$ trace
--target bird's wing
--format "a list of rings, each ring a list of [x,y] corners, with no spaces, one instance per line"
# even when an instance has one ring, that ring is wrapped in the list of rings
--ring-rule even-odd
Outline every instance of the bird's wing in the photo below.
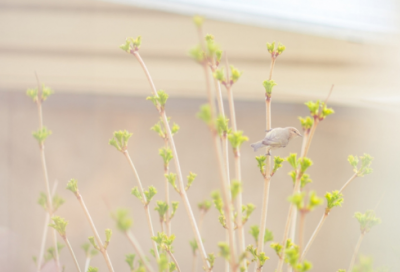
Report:
[[[265,146],[266,145],[273,147],[279,147],[283,145],[281,134],[282,134],[280,129],[276,128],[277,129],[273,129],[267,133],[266,137],[265,137],[262,142]]]

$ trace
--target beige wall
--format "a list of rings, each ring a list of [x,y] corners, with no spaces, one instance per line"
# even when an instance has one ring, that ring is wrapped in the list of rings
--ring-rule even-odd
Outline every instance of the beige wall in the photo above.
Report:
[[[107,198],[113,207],[128,207],[134,219],[133,231],[146,251],[150,249],[147,227],[143,210],[138,201],[130,194],[130,189],[136,184],[125,158],[107,144],[114,130],[126,129],[134,133],[129,146],[129,150],[145,186],[154,185],[160,190],[155,200],[163,199],[164,186],[162,164],[157,151],[162,145],[162,141],[149,128],[159,119],[153,105],[142,97],[122,97],[56,94],[44,104],[44,122],[54,133],[46,142],[46,150],[50,180],[59,180],[58,193],[67,200],[57,214],[69,220],[68,235],[82,265],[84,261],[83,251],[78,247],[92,234],[82,211],[73,195],[63,187],[70,178],[78,179],[81,192],[100,232],[109,227],[115,231],[109,250],[116,271],[128,271],[123,255],[134,250],[116,229],[102,198]],[[398,230],[400,226],[397,208],[400,203],[396,195],[399,190],[397,170],[398,160],[394,150],[399,150],[397,138],[399,127],[392,127],[397,117],[382,111],[335,107],[336,113],[321,124],[317,131],[309,154],[315,163],[309,171],[314,182],[309,187],[321,195],[328,191],[340,188],[353,171],[346,161],[348,154],[361,154],[366,151],[374,156],[374,174],[356,180],[345,192],[344,207],[333,210],[310,252],[308,258],[314,263],[315,271],[335,271],[348,265],[353,248],[359,236],[358,224],[353,217],[354,212],[374,208],[385,191],[377,212],[384,222],[369,233],[361,247],[361,253],[375,256],[376,264],[392,266],[392,271],[399,269],[398,252]],[[37,128],[36,108],[23,93],[6,93],[0,93],[1,125],[1,191],[2,256],[6,261],[7,271],[29,271],[32,267],[31,256],[38,253],[45,214],[36,203],[39,192],[44,190],[44,185],[38,148],[30,133]],[[188,194],[193,205],[209,197],[211,191],[220,188],[210,136],[204,124],[195,117],[195,113],[204,101],[195,99],[182,99],[171,97],[167,109],[168,113],[181,127],[181,131],[175,137],[184,175],[191,171],[199,175]],[[288,208],[287,196],[291,193],[291,180],[287,175],[289,168],[286,164],[274,177],[271,187],[268,221],[267,225],[274,233],[276,240],[280,241]],[[243,173],[244,203],[253,202],[258,208],[245,227],[259,222],[263,181],[256,167],[253,150],[246,143],[243,148]],[[250,137],[250,142],[258,140],[263,135],[264,113],[264,103],[237,101],[238,126]],[[189,271],[191,263],[188,241],[193,235],[182,205],[173,221],[173,232],[178,235],[175,244],[176,255],[184,271]],[[306,108],[300,104],[273,103],[273,126],[298,126],[297,116],[307,114]],[[213,209],[206,217],[203,232],[207,252],[217,252],[216,243],[224,239],[224,231],[217,221],[217,212]],[[306,237],[310,236],[324,210],[320,207],[307,217]],[[275,151],[277,155],[285,156],[292,152],[298,152],[302,141],[296,138],[287,148]],[[276,256],[270,248],[266,246],[266,253],[272,258],[267,262],[265,272],[275,268]],[[73,271],[72,259],[64,249],[60,256],[68,271]],[[106,268],[100,255],[92,261],[103,272]],[[218,260],[216,271],[222,271],[222,262]],[[158,230],[156,211],[151,214]],[[179,200],[178,195],[172,191],[172,199]],[[253,241],[247,234],[247,244]]]
[[[54,88],[57,93],[44,104],[44,121],[54,134],[45,142],[50,181],[59,180],[58,193],[68,201],[57,213],[69,220],[68,235],[77,254],[79,263],[83,266],[84,256],[80,246],[92,234],[81,209],[72,194],[63,188],[70,178],[78,179],[81,192],[100,232],[107,228],[115,230],[109,250],[116,271],[129,271],[123,256],[134,251],[116,228],[103,201],[106,197],[113,207],[128,207],[134,219],[133,230],[146,252],[151,248],[144,213],[139,202],[129,192],[136,183],[124,157],[107,144],[114,130],[125,129],[134,132],[128,148],[145,185],[154,185],[160,190],[155,200],[163,198],[164,191],[162,163],[157,151],[163,143],[149,128],[159,119],[156,110],[145,98],[149,93],[148,84],[138,64],[117,47],[126,37],[142,34],[144,42],[141,51],[158,87],[166,90],[171,96],[167,109],[169,115],[182,127],[176,138],[184,176],[193,171],[199,176],[188,193],[193,206],[209,197],[211,191],[220,187],[210,135],[204,124],[195,117],[198,107],[206,101],[202,70],[186,56],[187,50],[198,41],[189,17],[94,1],[2,1],[0,12],[0,149],[0,271],[34,271],[31,256],[38,254],[45,216],[44,212],[36,203],[40,191],[45,191],[38,148],[30,133],[38,127],[36,107],[24,94],[26,88],[36,86],[34,71],[38,72],[42,82]],[[399,272],[399,208],[398,158],[400,129],[398,125],[399,51],[394,44],[370,44],[331,39],[256,27],[207,20],[206,27],[229,53],[230,61],[245,73],[235,87],[238,126],[253,142],[263,137],[265,112],[261,82],[265,79],[269,65],[265,47],[265,41],[278,40],[286,44],[287,50],[277,63],[274,76],[279,85],[275,88],[273,104],[273,126],[300,126],[297,117],[309,114],[302,103],[310,99],[324,99],[331,84],[336,84],[331,100],[336,112],[319,126],[309,154],[315,163],[309,170],[314,183],[309,186],[320,195],[340,187],[353,173],[346,159],[349,154],[360,155],[365,151],[375,158],[373,163],[374,173],[356,181],[346,189],[344,207],[333,210],[308,255],[317,272],[334,271],[347,266],[359,234],[357,221],[353,218],[354,212],[374,208],[384,194],[377,211],[383,223],[371,231],[362,244],[361,253],[374,256],[378,266],[386,265]],[[267,226],[274,232],[276,241],[280,242],[289,205],[286,199],[293,187],[287,174],[291,169],[286,165],[273,177]],[[257,169],[253,151],[246,143],[242,149],[244,202],[253,202],[258,208],[245,227],[259,223],[263,181]],[[194,237],[182,205],[173,222],[173,232],[177,234],[175,245],[176,256],[185,272],[192,266],[188,241]],[[206,217],[203,232],[207,252],[217,252],[216,243],[224,239],[224,231],[218,222],[217,212],[213,208]],[[307,217],[306,240],[311,234],[323,212],[322,206]],[[275,151],[277,155],[286,156],[291,152],[299,152],[301,140],[296,138],[287,148]],[[265,271],[274,271],[277,259],[270,247],[265,248],[271,260],[267,261]],[[67,271],[74,271],[72,260],[65,248],[60,257]],[[107,270],[100,255],[92,261],[102,272]],[[222,271],[223,263],[218,259],[215,271]],[[157,213],[151,213],[158,231]],[[172,191],[173,200],[179,200],[178,195]],[[247,235],[246,240],[250,244],[252,238]]]

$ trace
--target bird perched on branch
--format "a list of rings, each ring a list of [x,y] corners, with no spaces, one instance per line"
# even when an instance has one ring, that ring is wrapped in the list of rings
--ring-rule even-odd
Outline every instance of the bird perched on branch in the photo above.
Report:
[[[265,131],[267,132],[265,138],[261,141],[251,144],[251,148],[252,146],[255,152],[256,151],[262,147],[266,147],[268,151],[266,155],[271,155],[270,152],[272,150],[278,148],[286,147],[290,140],[297,137],[303,137],[300,133],[296,128],[292,127],[288,127],[284,128],[275,128]]]

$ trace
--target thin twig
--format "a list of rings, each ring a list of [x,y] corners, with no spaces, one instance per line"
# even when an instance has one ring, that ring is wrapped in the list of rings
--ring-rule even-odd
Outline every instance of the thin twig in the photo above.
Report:
[[[342,193],[345,188],[357,177],[357,173],[354,173],[351,177],[342,187],[339,192],[339,194]]]
[[[216,154],[220,172],[220,178],[222,185],[222,193],[227,224],[228,233],[229,237],[230,257],[231,267],[232,271],[237,271],[235,243],[234,240],[233,223],[231,203],[231,197],[230,193],[229,182],[227,178],[226,168],[224,166],[224,162],[223,157],[221,153],[221,143],[217,132],[215,126],[209,126],[213,137],[214,147]],[[209,74],[206,63],[204,61],[203,67],[205,73],[207,92],[209,97],[209,101],[212,101],[212,93],[210,83],[210,79]],[[213,110],[212,115],[213,120],[215,120],[215,115]],[[210,109],[212,109],[214,105],[210,104]]]
[[[164,168],[165,186],[165,197],[168,207],[171,207],[170,202],[169,183],[167,178],[166,177],[167,174],[169,174],[169,168],[167,164]],[[166,216],[166,223],[165,221],[166,227],[167,235],[170,236],[172,231],[171,226],[171,217],[170,219],[171,214],[170,209],[167,209]],[[168,146],[168,139],[165,139],[165,148],[169,147]]]
[[[288,237],[292,218],[293,218],[293,214],[295,211],[295,207],[293,203],[291,203],[289,209],[288,216],[286,222],[284,231],[284,235],[282,244],[283,248],[282,247],[282,252],[285,252],[286,248],[286,241]],[[310,133],[305,146],[305,147],[301,149],[304,151],[301,157],[301,158],[305,158],[307,155],[314,135],[317,127],[319,123],[319,119],[318,117],[320,113],[319,111],[316,117],[314,117],[314,121],[310,131]],[[300,192],[301,178],[301,174],[299,170],[297,170],[297,172],[293,194],[299,192]],[[279,260],[277,269],[276,270],[277,272],[281,272],[283,267],[284,261],[284,257],[281,257]],[[332,84],[332,86],[329,93],[325,103],[327,102],[329,98],[334,86]],[[294,228],[296,223],[297,222],[293,222]]]
[[[87,272],[90,264],[91,259],[90,256],[87,256],[85,261],[84,272]]]
[[[193,213],[190,203],[185,190],[185,187],[181,170],[177,151],[173,137],[168,120],[165,110],[160,112],[164,125],[167,131],[168,138],[170,142],[171,149],[173,153],[173,157],[177,174],[180,190],[180,194],[182,198],[184,204],[194,233],[204,265],[206,267],[210,270],[210,267],[201,237]],[[136,58],[144,71],[147,78],[151,87],[153,95],[157,96],[157,91],[154,84],[149,72],[145,64],[138,51],[134,51],[133,54]]]
[[[48,226],[50,222],[50,214],[48,213],[46,213],[46,215],[43,233],[41,243],[39,256],[37,266],[38,266],[37,269],[38,272],[41,271],[43,258],[45,248],[46,244],[46,240],[48,231]],[[52,197],[54,197],[56,189],[58,185],[58,181],[56,180],[53,186],[52,192]]]
[[[172,259],[176,266],[177,271],[180,272],[181,272],[179,265],[175,257],[172,253],[171,251],[167,251],[168,254]]]
[[[94,234],[94,236],[99,247],[99,250],[102,254],[106,262],[108,268],[110,272],[114,272],[114,270],[110,259],[106,249],[105,248],[101,239],[97,231],[93,221],[80,193],[78,190],[75,194],[88,220],[91,228]]]
[[[240,191],[237,196],[236,199],[237,219],[238,231],[239,249],[241,253],[245,252],[245,238],[244,231],[242,214],[241,212],[243,204],[242,195],[242,191]],[[237,132],[237,125],[235,108],[232,88],[232,84],[226,84],[226,89],[227,89],[229,105],[231,124],[233,132]],[[241,160],[240,147],[233,150],[234,154],[235,170],[235,179],[242,183],[241,170]],[[230,79],[229,72],[229,66],[227,54],[225,51],[226,76],[227,81]],[[244,272],[248,272],[245,258],[242,262],[242,267],[245,267]]]
[[[45,156],[44,147],[44,143],[42,143],[38,146],[40,147],[40,152],[41,156],[42,166],[45,182],[47,201],[47,206],[50,219],[53,215],[53,210],[52,199],[50,189],[48,174]],[[36,72],[35,71],[36,80],[37,78],[38,88],[38,95],[37,102],[39,122],[39,127],[41,131],[43,128],[43,118],[42,109],[41,92],[41,88],[40,84],[39,79]],[[60,272],[61,268],[59,259],[59,255],[57,245],[57,237],[56,230],[54,229],[52,230],[52,234],[54,249],[54,254],[56,263],[57,271]]]
[[[265,168],[264,182],[263,199],[262,209],[261,214],[260,225],[259,229],[260,231],[257,243],[257,252],[259,253],[263,252],[264,248],[264,238],[266,226],[268,208],[269,192],[271,177],[271,166],[272,162],[271,160],[271,156],[267,156]],[[271,122],[271,98],[266,95],[265,94],[266,112],[266,130],[270,130],[272,125]],[[275,62],[275,58],[273,56],[271,59],[270,71],[269,75],[269,79],[271,81]],[[258,271],[262,271],[262,267],[260,261],[258,261],[258,265],[254,268]],[[269,153],[268,147],[266,149]]]
[[[199,229],[200,233],[201,233],[204,220],[205,212],[202,210],[201,209],[199,221],[198,226],[199,224]],[[196,252],[197,250],[194,252],[193,259],[192,272],[196,272],[197,270],[197,256]]]
[[[137,253],[148,271],[149,272],[153,272],[155,271],[150,264],[147,259],[136,238],[131,231],[130,231],[125,232],[125,233],[128,239],[131,243]]]
[[[328,213],[325,212],[322,217],[313,233],[310,238],[302,253],[301,258],[302,259],[304,259],[311,245],[312,244],[325,221],[328,216]]]
[[[355,261],[356,258],[362,241],[365,235],[365,233],[361,233],[361,234],[355,247],[353,255],[351,259],[351,261],[349,267],[347,271],[351,272],[354,265]]]
[[[63,237],[64,241],[66,244],[72,256],[76,267],[78,272],[81,272],[81,269],[80,268],[77,260],[71,245],[70,244],[69,240],[65,237]]]
[[[147,203],[147,200],[139,175],[127,150],[126,149],[123,153],[128,161],[134,174],[137,181],[140,193],[141,193],[142,199],[144,202],[144,207],[148,224],[149,228],[150,236],[151,241],[152,241],[154,250],[155,251],[156,259],[159,259],[159,254],[157,244],[154,240],[151,239],[151,237],[154,237],[155,235],[153,226],[150,213],[149,206]]]
[[[299,231],[299,252],[301,253],[303,249],[304,243],[304,238],[305,222],[306,212],[301,212],[300,214]]]

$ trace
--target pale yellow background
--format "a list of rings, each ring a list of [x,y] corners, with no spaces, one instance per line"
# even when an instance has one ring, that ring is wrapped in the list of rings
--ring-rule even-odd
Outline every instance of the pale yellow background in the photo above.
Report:
[[[143,35],[142,55],[154,77],[157,88],[164,89],[171,95],[166,111],[182,128],[175,138],[184,176],[193,171],[199,175],[188,194],[196,216],[198,216],[197,203],[210,197],[210,191],[221,188],[210,134],[203,123],[195,117],[200,105],[206,102],[203,76],[201,68],[188,58],[186,52],[198,39],[189,17],[91,1],[2,1],[0,12],[0,222],[0,271],[34,271],[32,256],[38,254],[45,216],[44,212],[36,203],[40,191],[45,191],[38,147],[30,133],[38,127],[36,107],[24,94],[26,88],[36,86],[34,71],[38,72],[41,81],[52,87],[57,93],[44,103],[44,122],[54,133],[45,143],[50,180],[59,180],[58,193],[67,200],[57,213],[69,220],[68,235],[83,270],[84,256],[80,246],[92,234],[79,204],[70,192],[64,189],[69,178],[78,178],[79,187],[99,231],[110,228],[115,232],[108,250],[116,271],[128,271],[124,255],[135,251],[117,230],[103,201],[106,197],[113,208],[126,207],[134,219],[133,231],[146,252],[151,248],[145,215],[139,201],[130,194],[130,189],[137,184],[124,157],[107,144],[114,130],[126,129],[134,133],[129,145],[129,151],[145,186],[154,185],[160,190],[155,200],[163,199],[164,187],[162,163],[157,151],[164,143],[150,128],[159,118],[152,104],[144,99],[151,92],[144,75],[135,59],[117,48],[127,36]],[[265,41],[280,40],[287,46],[287,51],[278,59],[274,76],[279,85],[275,87],[272,108],[273,127],[299,125],[297,117],[309,114],[303,102],[312,99],[324,99],[332,83],[337,84],[330,100],[336,112],[319,126],[309,154],[314,163],[309,172],[314,182],[308,188],[322,195],[327,191],[339,189],[353,173],[346,159],[349,154],[360,155],[365,151],[374,157],[374,174],[356,180],[346,189],[344,206],[333,210],[307,256],[317,272],[334,271],[348,266],[359,232],[353,212],[375,208],[381,198],[377,213],[384,223],[368,233],[361,247],[360,253],[374,256],[377,266],[386,265],[399,272],[400,241],[398,232],[400,228],[398,154],[400,150],[398,114],[398,48],[394,45],[364,44],[267,29],[210,21],[205,26],[229,53],[231,63],[245,71],[235,88],[238,127],[254,142],[263,137],[265,124],[262,80],[267,78],[269,62],[265,47]],[[289,204],[286,200],[292,189],[289,166],[285,164],[274,177],[272,182],[267,226],[274,232],[276,241],[281,241]],[[245,227],[259,223],[263,181],[257,169],[253,151],[247,142],[242,148],[244,203],[253,202],[258,207]],[[188,241],[194,237],[182,204],[171,226],[176,235],[175,253],[183,271],[190,271],[192,259]],[[213,208],[205,218],[203,233],[207,252],[217,252],[217,242],[224,240],[225,234],[217,219],[217,212]],[[307,217],[306,241],[311,234],[324,211],[322,206]],[[284,156],[300,150],[301,140],[296,138],[285,149],[277,150],[276,155]],[[277,259],[274,252],[266,245],[266,254],[272,258],[266,262],[264,271],[274,271]],[[60,255],[67,271],[74,271],[72,260],[65,248]],[[104,260],[98,255],[92,263],[106,272]],[[159,230],[157,213],[152,211],[154,229]],[[214,271],[223,271],[223,262],[219,258]],[[172,198],[179,201],[178,195],[172,191]],[[245,243],[254,243],[247,234]]]

